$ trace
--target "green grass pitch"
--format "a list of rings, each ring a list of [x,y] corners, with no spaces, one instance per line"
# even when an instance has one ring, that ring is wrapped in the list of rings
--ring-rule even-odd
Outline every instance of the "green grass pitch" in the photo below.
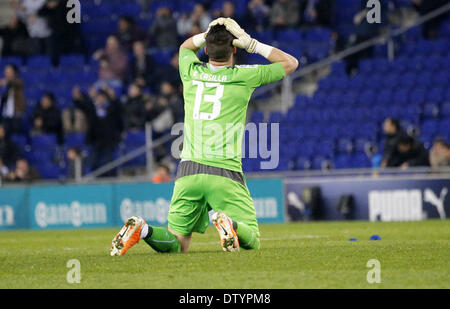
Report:
[[[216,231],[211,226],[205,235],[195,234],[190,252],[185,254],[157,254],[142,241],[122,257],[109,257],[109,245],[117,229],[101,229],[50,231],[22,231],[0,232],[0,288],[226,288],[441,288],[450,288],[450,221],[431,220],[422,222],[397,223],[344,222],[302,223],[261,226],[262,249],[258,251],[242,251],[238,253],[225,253],[220,250]],[[66,280],[67,269],[66,262],[71,259],[78,259],[81,264],[81,284],[69,284]],[[381,283],[369,284],[366,279],[369,269],[366,265],[369,259],[378,259],[381,264]],[[369,241],[369,237],[375,233],[382,237],[382,241]],[[357,242],[349,242],[348,238],[357,238]]]

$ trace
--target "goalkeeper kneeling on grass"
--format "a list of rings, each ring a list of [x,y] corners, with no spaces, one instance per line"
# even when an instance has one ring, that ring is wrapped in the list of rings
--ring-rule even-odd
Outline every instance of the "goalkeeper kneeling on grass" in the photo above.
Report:
[[[209,224],[209,210],[215,211],[212,220],[220,236],[222,250],[227,251],[238,251],[241,247],[245,249],[260,249],[259,232],[255,209],[242,171],[241,156],[241,147],[245,124],[247,107],[252,93],[257,87],[278,81],[295,71],[299,65],[297,59],[278,49],[254,40],[231,18],[218,18],[212,22],[206,32],[189,38],[181,45],[179,53],[179,70],[184,88],[185,114],[184,144],[168,216],[168,229],[150,226],[140,217],[131,217],[112,241],[111,255],[124,255],[128,250],[142,239],[156,251],[170,253],[187,252],[193,232],[204,233]],[[233,57],[237,48],[245,49],[248,53],[257,53],[271,61],[270,65],[233,65]],[[209,58],[209,63],[203,63],[197,58],[196,52],[206,44],[205,51]],[[211,131],[225,131],[230,128],[234,128],[232,134],[225,133],[211,137]],[[214,151],[205,151],[206,143],[213,145]]]

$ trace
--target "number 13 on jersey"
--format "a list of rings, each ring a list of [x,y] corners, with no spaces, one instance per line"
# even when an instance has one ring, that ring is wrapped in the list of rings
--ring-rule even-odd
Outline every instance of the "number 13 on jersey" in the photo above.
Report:
[[[223,97],[224,91],[224,85],[217,83],[210,83],[193,80],[192,84],[197,86],[196,96],[195,101],[193,115],[193,119],[198,120],[198,119],[205,120],[213,120],[217,118],[220,114],[221,110],[221,103],[220,99]],[[213,103],[213,109],[211,113],[201,112],[200,113],[200,109],[202,102],[208,102]],[[216,88],[216,93],[213,95],[204,95],[205,86],[207,88]]]

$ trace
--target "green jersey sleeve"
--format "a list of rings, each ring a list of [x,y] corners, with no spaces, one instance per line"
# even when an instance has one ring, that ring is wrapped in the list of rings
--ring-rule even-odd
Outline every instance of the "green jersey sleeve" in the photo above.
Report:
[[[184,48],[180,51],[179,56],[179,71],[182,82],[183,81],[189,80],[191,75],[192,67],[194,63],[201,63],[201,62],[198,58],[195,52],[189,49],[185,48]]]
[[[243,81],[244,79],[250,87],[256,88],[260,86],[269,84],[280,80],[284,78],[286,74],[283,67],[281,63],[273,63],[268,65],[256,65],[238,66],[241,68]]]

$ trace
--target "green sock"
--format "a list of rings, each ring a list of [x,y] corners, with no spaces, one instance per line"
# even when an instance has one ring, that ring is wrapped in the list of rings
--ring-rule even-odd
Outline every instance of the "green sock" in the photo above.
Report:
[[[260,242],[257,236],[257,235],[252,228],[243,223],[237,223],[237,227],[236,231],[238,236],[240,247],[241,247],[248,250],[250,249],[254,249],[256,250],[260,248]]]
[[[165,228],[153,227],[149,227],[149,232],[148,236],[144,238],[144,241],[156,251],[163,253],[181,253],[181,245],[177,238]]]

